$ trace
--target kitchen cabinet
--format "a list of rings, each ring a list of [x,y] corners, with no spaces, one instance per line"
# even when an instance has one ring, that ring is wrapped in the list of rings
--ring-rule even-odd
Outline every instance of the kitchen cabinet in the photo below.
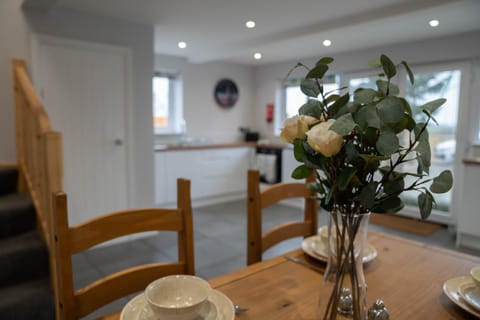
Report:
[[[191,180],[191,192],[192,202],[199,200],[212,200],[235,195],[245,197],[247,184],[246,175],[247,171],[251,166],[254,152],[254,148],[250,147],[233,147],[229,148],[212,148],[176,150],[167,150],[155,152],[155,181],[156,185],[155,195],[156,203],[169,205],[176,203],[176,178],[185,178]]]
[[[480,191],[477,186],[480,179],[480,162],[472,162],[465,162],[464,169],[464,180],[461,201],[460,210],[457,214],[457,246],[464,246],[480,250]]]

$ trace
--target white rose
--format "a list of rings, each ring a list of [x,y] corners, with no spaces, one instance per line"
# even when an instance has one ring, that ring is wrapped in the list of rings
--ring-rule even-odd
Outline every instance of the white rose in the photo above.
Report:
[[[328,121],[319,123],[313,127],[306,133],[307,137],[307,143],[316,151],[327,157],[331,157],[339,152],[342,146],[343,142],[343,137],[337,133],[328,129],[332,126],[335,121],[334,119],[329,119]]]
[[[282,128],[280,136],[281,140],[290,143],[294,143],[295,139],[305,139],[305,134],[308,130],[309,126],[320,121],[320,120],[310,116],[301,115],[299,116],[294,116],[286,119],[284,123],[284,128]]]

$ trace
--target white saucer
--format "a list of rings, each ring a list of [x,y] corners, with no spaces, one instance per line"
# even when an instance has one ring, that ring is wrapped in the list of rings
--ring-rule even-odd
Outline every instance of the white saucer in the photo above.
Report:
[[[466,283],[460,286],[459,289],[459,293],[462,298],[471,306],[475,308],[478,311],[480,311],[480,288],[479,288],[472,282],[470,283]]]
[[[202,315],[200,315],[194,320],[235,320],[234,306],[230,299],[220,292],[212,289],[211,293]],[[138,295],[128,302],[122,310],[120,317],[120,320],[156,320],[145,298],[143,293]]]
[[[473,284],[472,280],[470,276],[463,276],[461,277],[457,277],[446,281],[443,286],[443,290],[447,297],[458,306],[464,310],[479,318],[480,318],[480,313],[464,301],[460,295],[459,292],[460,287],[469,284]]]
[[[316,235],[304,239],[302,242],[302,248],[305,253],[310,256],[320,261],[327,262],[328,256],[328,249],[327,244],[323,240],[320,235]],[[367,242],[365,246],[363,251],[363,255],[362,259],[363,263],[367,263],[375,259],[378,253],[375,247]]]

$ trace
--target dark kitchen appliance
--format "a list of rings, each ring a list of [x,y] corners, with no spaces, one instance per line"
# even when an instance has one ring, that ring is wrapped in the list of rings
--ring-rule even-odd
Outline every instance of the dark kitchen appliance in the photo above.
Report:
[[[248,128],[244,127],[240,127],[239,129],[244,135],[244,141],[249,142],[257,142],[259,139],[259,133],[254,131],[252,131]]]
[[[264,146],[258,145],[256,148],[256,167],[260,173],[260,181],[265,183],[272,184],[276,183],[281,182],[282,156],[282,148],[273,146]]]

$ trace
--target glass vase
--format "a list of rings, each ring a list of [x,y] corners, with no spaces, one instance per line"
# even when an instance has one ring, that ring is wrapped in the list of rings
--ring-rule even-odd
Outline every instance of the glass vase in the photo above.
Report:
[[[366,289],[367,287],[363,271],[362,253],[366,242],[370,213],[346,213],[335,210],[329,213],[328,234],[328,260],[322,287],[322,293],[319,301],[318,318],[324,320],[343,319],[366,320]]]

